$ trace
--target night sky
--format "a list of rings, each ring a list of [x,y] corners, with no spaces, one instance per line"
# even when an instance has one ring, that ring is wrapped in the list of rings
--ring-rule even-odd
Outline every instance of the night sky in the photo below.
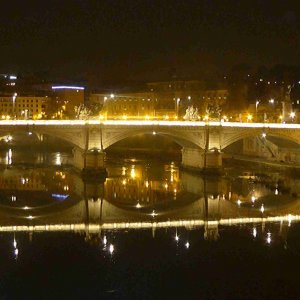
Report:
[[[44,72],[48,74],[78,78],[95,78],[99,80],[147,80],[166,79],[171,72],[176,72],[179,77],[196,78],[206,75],[226,72],[235,64],[246,63],[252,66],[283,64],[300,65],[300,35],[299,12],[296,1],[258,1],[252,0],[194,1],[190,0],[174,1],[161,0],[97,1],[82,0],[12,1],[1,1],[0,24],[0,72]]]

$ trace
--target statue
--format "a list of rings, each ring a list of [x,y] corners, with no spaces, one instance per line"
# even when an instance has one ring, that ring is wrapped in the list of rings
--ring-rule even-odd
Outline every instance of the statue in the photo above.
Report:
[[[85,104],[80,104],[79,106],[75,106],[74,108],[75,114],[77,119],[83,120],[88,119],[89,115],[90,117],[91,112],[88,108],[83,105]]]
[[[185,116],[183,118],[184,120],[189,121],[194,121],[199,120],[198,108],[195,109],[193,106],[189,106],[186,110]]]

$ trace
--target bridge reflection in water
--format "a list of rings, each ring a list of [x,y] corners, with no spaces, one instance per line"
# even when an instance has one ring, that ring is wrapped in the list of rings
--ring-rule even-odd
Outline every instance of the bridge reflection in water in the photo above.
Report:
[[[101,179],[86,179],[71,170],[45,169],[3,169],[0,179],[0,232],[28,232],[71,231],[85,234],[88,239],[95,235],[101,237],[107,231],[137,229],[152,229],[153,236],[158,228],[175,228],[177,237],[177,229],[191,230],[202,227],[204,239],[217,240],[220,236],[220,227],[248,225],[250,229],[249,234],[255,238],[259,230],[271,243],[271,237],[278,236],[285,237],[291,224],[300,220],[300,202],[298,198],[298,179],[289,178],[288,184],[284,184],[280,174],[276,173],[267,176],[263,174],[249,176],[242,172],[222,177],[202,177],[196,174],[180,171],[174,162],[158,166],[132,160],[128,160],[122,165],[111,165],[108,169],[108,177]],[[270,228],[266,229],[267,224],[273,224]]]

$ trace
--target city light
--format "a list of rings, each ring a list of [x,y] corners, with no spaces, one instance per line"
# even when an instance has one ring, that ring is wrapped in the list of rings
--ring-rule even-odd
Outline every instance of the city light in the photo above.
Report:
[[[110,244],[109,249],[110,254],[114,254],[113,253],[115,249],[114,250],[114,245],[112,244]]]
[[[52,86],[53,91],[54,90],[59,89],[64,89],[79,90],[84,90],[84,87],[76,86]]]
[[[223,122],[211,121],[207,122],[199,121],[188,121],[156,120],[127,120],[127,115],[125,120],[102,120],[98,119],[78,120],[4,120],[0,120],[0,126],[31,126],[29,125],[38,126],[84,126],[88,125],[119,126],[121,125],[126,126],[163,126],[170,127],[168,126],[189,127],[204,127],[208,125],[214,127],[214,126],[221,127],[244,128],[248,128],[277,129],[300,129],[300,124],[288,123],[260,123],[232,122]],[[252,115],[250,118],[252,119]]]

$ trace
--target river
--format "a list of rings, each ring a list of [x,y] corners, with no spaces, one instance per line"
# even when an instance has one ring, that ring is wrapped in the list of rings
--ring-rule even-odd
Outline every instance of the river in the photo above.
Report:
[[[67,152],[37,152],[6,149],[0,153],[0,270],[1,277],[0,296],[4,299],[58,299],[62,298],[79,299],[156,299],[161,298],[184,299],[295,299],[300,296],[296,274],[299,264],[300,236],[300,189],[299,178],[287,171],[262,165],[228,161],[224,164],[224,176],[206,177],[182,170],[178,160],[166,157],[150,158],[145,155],[138,156],[109,154],[107,158],[107,178],[82,178],[79,172],[71,168],[72,154]]]

